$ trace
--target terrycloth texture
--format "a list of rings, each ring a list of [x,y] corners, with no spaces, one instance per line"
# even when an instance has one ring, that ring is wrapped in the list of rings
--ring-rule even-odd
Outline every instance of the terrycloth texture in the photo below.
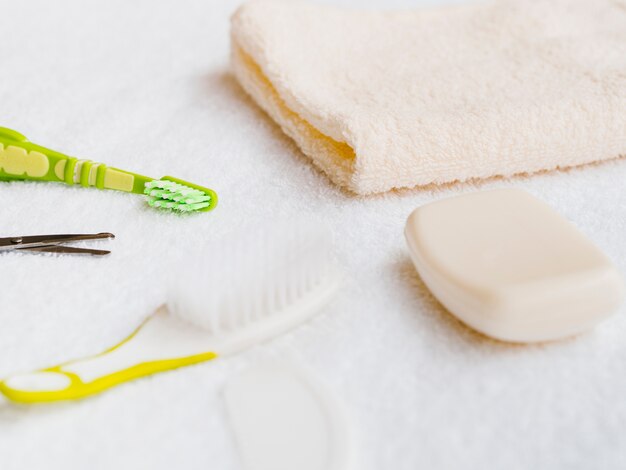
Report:
[[[232,19],[232,63],[236,76],[251,96],[334,182],[362,195],[391,189],[567,167],[626,155],[626,0],[517,0],[485,5],[383,13],[359,11],[287,1],[263,0],[244,5]]]
[[[218,250],[217,239],[237,227],[277,216],[316,214],[332,226],[349,281],[322,317],[276,341],[238,355],[132,382],[78,403],[26,408],[0,403],[0,470],[241,470],[221,398],[222,385],[240,371],[264,359],[279,358],[305,365],[343,401],[353,427],[357,464],[352,470],[624,470],[626,466],[626,306],[594,331],[571,340],[532,347],[508,346],[484,339],[459,324],[435,302],[417,276],[408,255],[402,232],[406,218],[416,206],[477,189],[520,186],[549,203],[586,233],[626,274],[626,164],[620,161],[526,178],[444,186],[367,198],[348,197],[305,161],[297,147],[247,96],[229,72],[229,19],[241,0],[24,0],[3,2],[3,37],[1,42],[0,121],[53,148],[156,176],[171,174],[215,188],[221,199],[214,213],[178,218],[148,208],[139,196],[47,184],[0,182],[0,235],[109,230],[116,234],[111,255],[103,259],[0,254],[0,377],[101,351],[132,330],[165,296],[161,283],[164,263],[208,244]],[[380,8],[415,6],[416,0],[366,0]],[[356,0],[331,0],[337,3],[360,5]]]

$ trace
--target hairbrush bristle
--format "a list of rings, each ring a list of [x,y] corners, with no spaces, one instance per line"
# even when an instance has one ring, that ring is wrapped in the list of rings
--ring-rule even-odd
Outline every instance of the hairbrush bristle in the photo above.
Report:
[[[195,256],[184,264],[185,274],[174,281],[168,303],[169,310],[174,314],[215,334],[236,331],[264,321],[273,316],[288,315],[291,308],[299,308],[310,299],[322,296],[336,288],[340,278],[339,271],[332,248],[332,238],[327,228],[307,223],[281,224],[270,229],[248,230],[245,235],[234,237],[221,243],[216,243],[205,255]]]
[[[211,200],[211,196],[201,190],[171,181],[163,180],[154,180],[145,184],[145,188],[144,193],[149,197],[148,202],[150,206],[159,208],[170,209],[185,212],[197,211],[210,206]]]

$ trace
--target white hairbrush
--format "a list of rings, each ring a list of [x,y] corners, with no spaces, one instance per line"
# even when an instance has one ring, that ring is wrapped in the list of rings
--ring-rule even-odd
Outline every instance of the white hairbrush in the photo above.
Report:
[[[167,303],[152,315],[128,337],[115,346],[97,355],[26,374],[14,375],[0,382],[0,391],[12,401],[26,403],[78,399],[95,394],[129,380],[234,353],[280,334],[302,323],[316,314],[337,290],[342,278],[332,252],[331,236],[327,229],[309,224],[276,226],[271,230],[254,231],[220,244],[205,253],[196,253],[176,270],[172,270],[170,283],[171,289]]]

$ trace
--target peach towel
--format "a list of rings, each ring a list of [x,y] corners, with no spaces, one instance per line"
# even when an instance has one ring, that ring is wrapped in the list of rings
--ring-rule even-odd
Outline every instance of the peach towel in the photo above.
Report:
[[[332,181],[360,195],[399,188],[567,167],[626,155],[626,0],[508,0],[488,4],[397,12],[358,11],[290,1],[259,0],[243,5],[232,18],[232,67],[242,86]]]

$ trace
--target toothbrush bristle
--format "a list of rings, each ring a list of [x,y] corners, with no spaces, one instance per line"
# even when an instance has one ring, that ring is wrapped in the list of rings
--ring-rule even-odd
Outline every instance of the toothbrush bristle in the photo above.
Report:
[[[322,297],[336,288],[341,277],[333,253],[330,233],[324,228],[313,224],[297,225],[275,227],[271,230],[249,231],[245,236],[227,240],[219,245],[219,250],[213,249],[204,256],[195,256],[185,264],[185,275],[175,281],[168,304],[172,313],[215,334],[233,332],[261,322],[269,317],[285,315],[318,297]]]
[[[153,207],[159,208],[170,209],[183,212],[191,212],[200,210],[209,206],[211,202],[211,196],[200,190],[181,184],[165,180],[154,180],[145,184],[145,188],[144,192],[148,197],[148,204]]]

